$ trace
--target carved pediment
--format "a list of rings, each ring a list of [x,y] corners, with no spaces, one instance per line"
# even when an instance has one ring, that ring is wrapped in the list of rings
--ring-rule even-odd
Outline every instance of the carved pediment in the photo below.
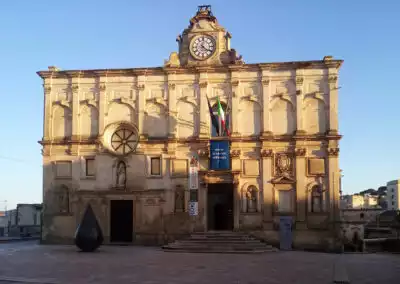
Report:
[[[292,184],[296,182],[294,179],[289,176],[281,176],[276,178],[275,178],[271,180],[271,183],[274,184]]]

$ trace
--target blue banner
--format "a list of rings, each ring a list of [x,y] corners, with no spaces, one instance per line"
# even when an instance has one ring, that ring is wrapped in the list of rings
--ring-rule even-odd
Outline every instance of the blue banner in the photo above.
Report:
[[[214,140],[210,140],[210,170],[229,170],[230,168],[230,152],[229,141]]]

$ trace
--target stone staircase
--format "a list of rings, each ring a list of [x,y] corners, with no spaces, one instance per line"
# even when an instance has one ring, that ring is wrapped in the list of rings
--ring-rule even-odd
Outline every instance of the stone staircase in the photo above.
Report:
[[[279,250],[262,242],[244,233],[236,232],[222,232],[193,233],[188,239],[178,240],[162,247],[164,251],[171,252],[208,253],[256,253],[275,252]]]

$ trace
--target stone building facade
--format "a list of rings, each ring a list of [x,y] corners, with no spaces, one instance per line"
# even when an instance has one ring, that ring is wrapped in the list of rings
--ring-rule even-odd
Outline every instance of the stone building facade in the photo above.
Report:
[[[161,244],[192,232],[222,229],[249,231],[272,242],[279,240],[279,216],[293,216],[294,244],[300,246],[334,246],[339,229],[339,167],[338,160],[340,136],[338,132],[338,71],[343,61],[327,56],[322,60],[312,61],[246,64],[230,45],[231,35],[220,25],[208,7],[200,7],[189,25],[177,39],[180,52],[173,52],[161,68],[144,68],[64,71],[54,67],[38,72],[44,83],[44,135],[40,143],[43,147],[43,195],[44,205],[42,241],[49,243],[70,243],[86,206],[91,204],[102,227],[106,242],[128,242]],[[230,171],[213,171],[209,169],[209,140],[215,134],[210,119],[207,96],[214,107],[218,96],[226,113],[230,136],[214,138],[230,140]],[[188,176],[190,160],[195,157],[199,162],[198,216],[188,216],[188,204],[190,196]],[[215,206],[219,201],[227,205],[218,211]]]

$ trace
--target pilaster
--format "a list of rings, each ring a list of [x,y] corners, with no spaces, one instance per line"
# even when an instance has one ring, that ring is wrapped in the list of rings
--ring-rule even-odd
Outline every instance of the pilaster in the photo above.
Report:
[[[138,76],[137,84],[136,87],[138,103],[138,125],[137,125],[140,138],[145,138],[146,134],[145,129],[145,121],[146,99],[146,95],[145,80],[145,76]]]
[[[339,221],[340,215],[339,207],[340,197],[340,179],[339,160],[338,162],[339,156],[339,148],[333,146],[327,148],[328,163],[328,168],[329,198],[328,197],[329,202],[330,222],[334,223]]]
[[[273,186],[271,182],[272,178],[273,170],[273,149],[261,149],[262,167],[262,181],[263,203],[263,222],[269,223],[273,221],[273,215],[272,217],[274,203],[273,196]]]
[[[176,88],[175,79],[176,75],[174,74],[168,74],[168,82],[167,80],[168,86],[168,137],[173,138],[176,136],[175,129],[175,122],[177,115],[177,110],[176,105],[177,107],[176,94]]]
[[[262,84],[262,91],[263,93],[262,97],[263,109],[262,114],[263,112],[263,117],[262,121],[263,121],[262,125],[263,129],[262,132],[262,136],[267,136],[267,137],[272,135],[270,119],[270,105],[271,87],[270,80],[269,76],[266,76],[263,71]]]
[[[338,97],[337,74],[337,70],[332,68],[330,69],[329,70],[328,80],[329,98],[329,129],[328,134],[333,135],[337,135],[338,133]]]
[[[199,132],[199,136],[200,138],[204,138],[208,137],[210,132],[211,132],[210,127],[210,121],[209,123],[210,118],[208,114],[209,110],[208,109],[207,99],[208,91],[208,82],[206,81],[200,81],[199,84],[199,93],[200,111]]]
[[[238,124],[239,124],[238,118],[239,108],[239,99],[241,95],[240,92],[240,88],[239,81],[234,79],[231,83],[231,90],[232,90],[230,115],[231,121],[231,129],[232,135],[233,137],[238,136],[240,136]]]
[[[305,181],[306,173],[306,163],[305,165],[306,148],[297,148],[295,149],[296,181],[296,196],[297,204],[296,209],[297,207],[296,222],[306,222],[306,214],[307,194]]]
[[[296,79],[295,77],[296,92],[296,135],[304,135],[305,133],[303,121],[304,114],[303,113],[303,104],[304,88],[303,90],[304,83],[303,85],[304,80],[303,71],[301,70],[296,70]]]
[[[49,140],[51,135],[50,130],[50,126],[52,122],[52,114],[51,116],[52,110],[51,102],[52,100],[52,85],[45,82],[44,87],[44,111],[43,132],[43,139],[45,140]]]
[[[79,82],[79,78],[72,78],[72,82],[70,88],[70,89],[72,96],[72,128],[72,140],[74,140],[78,139],[80,133],[79,124],[79,120],[80,116],[79,111],[79,107],[80,97],[79,99],[80,93]]]
[[[98,126],[99,128],[98,133],[100,133],[100,134],[104,132],[104,128],[106,127],[105,122],[105,116],[107,105],[108,98],[107,97],[107,86],[105,82],[102,82],[101,78],[99,81],[98,89],[99,97],[99,107],[98,122],[99,120]]]

